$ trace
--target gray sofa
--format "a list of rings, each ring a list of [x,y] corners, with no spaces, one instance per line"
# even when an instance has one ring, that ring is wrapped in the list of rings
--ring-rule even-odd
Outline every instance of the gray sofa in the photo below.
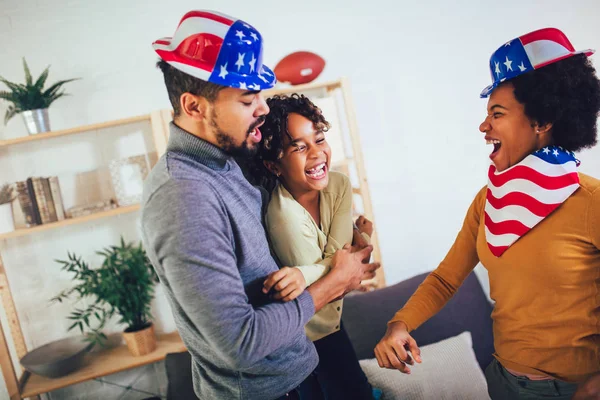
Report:
[[[474,352],[482,371],[491,362],[494,349],[493,345],[491,313],[492,309],[475,274],[471,273],[456,294],[440,312],[412,333],[419,346],[425,346],[457,335],[465,331],[471,331]],[[385,332],[387,322],[415,291],[428,274],[422,274],[388,287],[371,292],[352,295],[345,299],[343,315],[342,319],[359,359],[367,359],[374,358],[373,349]],[[191,372],[191,361],[188,353],[168,354],[165,362],[168,380],[167,398],[181,400],[196,399],[192,389]]]
[[[431,344],[457,335],[465,331],[471,332],[473,343],[473,348],[480,366],[483,371],[492,360],[492,355],[494,351],[491,314],[492,308],[475,274],[471,273],[455,295],[441,311],[411,334],[419,346]],[[371,292],[347,297],[344,302],[344,309],[342,319],[359,359],[367,359],[374,358],[373,349],[386,331],[387,323],[393,316],[398,309],[402,307],[423,281],[429,274],[421,274],[405,281]]]

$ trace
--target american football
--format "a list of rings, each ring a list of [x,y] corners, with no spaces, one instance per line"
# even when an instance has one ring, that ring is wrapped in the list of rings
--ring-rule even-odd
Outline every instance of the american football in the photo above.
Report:
[[[314,53],[306,51],[299,51],[290,54],[281,59],[274,69],[275,74],[279,82],[295,85],[303,84],[311,82],[319,76],[325,67],[325,60],[320,56]]]

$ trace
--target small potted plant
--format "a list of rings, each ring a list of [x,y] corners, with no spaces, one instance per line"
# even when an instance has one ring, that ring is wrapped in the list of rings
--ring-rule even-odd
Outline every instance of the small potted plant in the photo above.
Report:
[[[11,91],[0,91],[0,98],[12,103],[8,108],[6,112],[4,121],[6,125],[11,118],[20,113],[25,121],[29,134],[35,134],[50,131],[50,127],[48,113],[48,108],[55,100],[66,95],[61,89],[63,85],[77,79],[60,80],[44,90],[44,86],[46,82],[49,72],[49,66],[45,69],[35,82],[34,82],[26,61],[23,57],[23,64],[25,75],[25,84],[14,83],[7,80],[0,76],[0,82],[4,83]]]
[[[141,244],[126,243],[121,236],[120,246],[111,246],[96,253],[104,257],[102,264],[97,268],[93,269],[79,257],[72,253],[68,252],[68,260],[54,260],[62,265],[62,269],[74,274],[75,286],[62,292],[51,301],[60,302],[75,295],[79,300],[86,299],[88,306],[83,308],[76,307],[68,318],[73,321],[68,330],[78,328],[82,333],[87,334],[89,340],[102,346],[107,338],[102,331],[108,321],[116,314],[120,317],[120,323],[127,326],[123,334],[131,355],[140,356],[152,352],[156,347],[156,342],[150,309],[154,293],[154,286],[158,282],[158,278]]]
[[[15,198],[14,193],[13,186],[9,184],[5,184],[0,187],[0,234],[11,232],[15,229],[13,213],[12,208],[12,203]]]

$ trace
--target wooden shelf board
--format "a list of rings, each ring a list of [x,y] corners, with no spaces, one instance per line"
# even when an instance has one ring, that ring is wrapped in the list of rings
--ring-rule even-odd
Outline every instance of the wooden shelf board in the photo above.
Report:
[[[95,220],[133,212],[134,212],[140,209],[140,204],[136,204],[130,206],[118,207],[110,210],[99,212],[81,217],[71,218],[56,222],[49,223],[28,228],[18,229],[14,231],[0,235],[0,240],[24,236],[43,231],[56,228],[83,223]]]
[[[265,98],[278,94],[287,94],[312,90],[323,88],[329,90],[341,87],[341,81],[337,81],[315,82],[311,82],[311,83],[286,87],[277,87],[263,91]]]
[[[64,136],[76,134],[116,126],[145,121],[150,121],[150,115],[142,115],[139,116],[122,119],[100,123],[81,126],[63,130],[43,133],[10,139],[4,140],[0,140],[0,148],[9,146],[19,144],[43,140]]]
[[[21,395],[22,398],[31,397],[93,379],[109,375],[163,360],[168,353],[177,353],[187,351],[177,331],[169,334],[161,335],[157,336],[157,349],[151,353],[144,356],[135,357],[129,354],[126,346],[120,346],[115,348],[88,353],[86,363],[82,368],[64,377],[53,379],[46,378],[35,374],[31,374],[25,383]]]

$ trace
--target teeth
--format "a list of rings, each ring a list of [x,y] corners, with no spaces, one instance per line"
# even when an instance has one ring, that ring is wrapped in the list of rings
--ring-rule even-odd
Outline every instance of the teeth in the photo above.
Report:
[[[306,171],[307,174],[312,177],[321,177],[325,172],[325,163],[323,163],[311,169]]]
[[[486,144],[499,144],[502,143],[498,140],[486,140]]]

